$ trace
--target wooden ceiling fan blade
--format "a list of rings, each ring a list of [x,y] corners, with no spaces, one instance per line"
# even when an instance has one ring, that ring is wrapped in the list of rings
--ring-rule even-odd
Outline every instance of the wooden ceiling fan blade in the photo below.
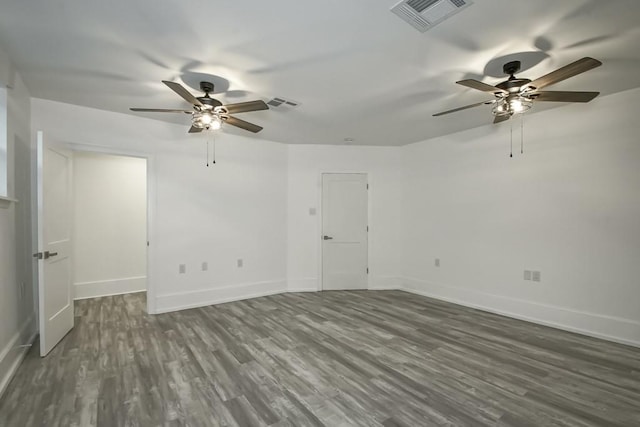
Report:
[[[493,123],[496,124],[505,121],[509,120],[511,117],[511,115],[505,114],[503,115],[495,115]]]
[[[186,89],[178,83],[163,80],[162,82],[166,85],[176,93],[192,105],[203,106],[203,104],[194,96]]]
[[[204,129],[200,128],[194,126],[191,126],[188,132],[189,133],[199,133],[203,131],[203,130]]]
[[[435,117],[441,116],[447,114],[463,110],[476,107],[485,104],[491,104],[495,101],[491,100],[489,101],[485,101],[457,108],[434,114],[432,115]]]
[[[465,80],[457,81],[456,83],[467,87],[486,92],[499,93],[503,93],[508,94],[509,92],[503,89],[472,79],[467,79]]]
[[[529,95],[536,101],[559,102],[573,102],[584,103],[589,102],[599,95],[600,92],[584,92],[562,91],[545,91],[541,92],[535,92]]]
[[[579,60],[560,68],[537,79],[527,84],[528,87],[532,87],[539,89],[554,84],[602,65],[602,62],[590,57],[585,57]]]
[[[232,125],[251,132],[255,133],[259,132],[263,129],[262,127],[248,122],[231,116],[222,117],[226,123]]]
[[[142,112],[156,112],[177,113],[192,113],[192,111],[177,109],[162,109],[142,108],[130,108],[131,111]]]
[[[223,105],[223,107],[227,110],[229,114],[233,114],[247,112],[263,110],[268,110],[269,108],[265,101],[260,100],[245,102]]]

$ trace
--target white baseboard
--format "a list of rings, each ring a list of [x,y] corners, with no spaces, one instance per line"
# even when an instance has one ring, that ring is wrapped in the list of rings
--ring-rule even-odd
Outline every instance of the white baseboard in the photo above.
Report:
[[[371,276],[369,279],[368,290],[396,290],[402,288],[402,282],[400,278],[395,276]],[[321,290],[318,278],[312,277],[314,278],[305,278],[289,279],[287,283],[287,292],[316,292]]]
[[[640,322],[627,319],[574,310],[562,307],[543,304],[502,296],[439,284],[412,278],[402,278],[402,290],[428,297],[505,316],[585,335],[636,347],[640,347]]]
[[[316,288],[294,288],[292,289],[288,289],[287,288],[286,293],[295,293],[314,292],[319,292],[320,290]]]
[[[74,299],[78,300],[81,299],[92,298],[145,291],[147,286],[146,280],[146,276],[139,276],[137,277],[133,277],[100,281],[86,282],[80,282],[74,284],[75,295]]]
[[[34,340],[37,335],[37,331],[35,325],[35,317],[33,314],[22,326],[0,352],[0,397],[1,397],[12,379]]]
[[[314,277],[306,278],[289,279],[287,282],[287,292],[315,292],[319,291],[319,282],[318,278]]]
[[[397,290],[402,288],[402,282],[400,278],[392,276],[371,276],[369,279],[369,283],[368,290]]]
[[[161,295],[156,297],[156,314],[163,313],[230,302],[235,301],[259,297],[283,293],[287,292],[287,283],[285,279],[279,280],[239,284],[194,291]]]
[[[517,319],[636,347],[640,347],[640,322],[632,320],[592,313],[481,292],[439,284],[413,278],[380,276],[370,278],[369,290],[400,290]],[[291,280],[279,280],[240,284],[194,291],[161,295],[156,298],[157,313],[163,313],[289,292],[318,292],[316,277]]]

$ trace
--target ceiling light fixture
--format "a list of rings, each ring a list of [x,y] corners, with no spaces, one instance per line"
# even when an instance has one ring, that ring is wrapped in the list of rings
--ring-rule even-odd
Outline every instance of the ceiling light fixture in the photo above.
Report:
[[[529,99],[522,96],[516,96],[509,100],[509,104],[510,110],[517,114],[526,112],[528,110],[532,107],[533,102]]]
[[[496,101],[493,108],[492,109],[492,113],[496,116],[503,116],[510,115],[511,113],[509,109],[509,105],[505,100],[504,98],[503,98]]]
[[[260,100],[236,103],[223,105],[219,100],[213,98],[209,95],[214,89],[214,84],[204,81],[200,83],[200,88],[205,94],[204,96],[196,97],[180,84],[168,81],[162,81],[166,85],[181,97],[192,105],[193,110],[170,109],[144,108],[130,108],[130,110],[142,112],[181,113],[191,114],[192,118],[192,125],[188,133],[198,133],[204,130],[216,130],[221,128],[222,122],[254,133],[260,132],[263,128],[259,126],[240,119],[236,119],[232,114],[263,110],[269,110],[268,106],[264,101]]]
[[[509,116],[515,114],[521,114],[529,110],[533,106],[533,101],[529,98],[515,94],[504,97],[499,97],[494,103],[492,110],[493,116]]]
[[[209,110],[204,110],[193,113],[192,125],[199,129],[212,130],[216,130],[220,129],[222,124],[222,120],[218,114]]]
[[[507,120],[515,114],[519,114],[521,119],[520,123],[521,131],[521,153],[523,153],[524,139],[524,125],[523,121],[524,113],[532,107],[533,103],[532,99],[517,93],[513,93],[503,97],[501,94],[496,95],[496,99],[493,103],[492,113],[496,118],[496,122]],[[510,137],[510,157],[513,157],[513,121],[512,123]]]

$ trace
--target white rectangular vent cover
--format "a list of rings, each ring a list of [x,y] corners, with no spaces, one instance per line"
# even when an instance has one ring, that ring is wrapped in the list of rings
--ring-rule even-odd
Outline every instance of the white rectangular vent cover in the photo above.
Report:
[[[392,12],[421,32],[424,32],[472,4],[472,0],[403,0],[390,9]]]
[[[298,102],[290,99],[286,99],[279,97],[275,97],[265,103],[272,109],[289,109],[298,107],[301,104]]]

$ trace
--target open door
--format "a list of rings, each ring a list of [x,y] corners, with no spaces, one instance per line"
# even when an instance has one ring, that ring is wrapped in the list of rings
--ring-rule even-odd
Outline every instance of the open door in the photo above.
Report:
[[[39,130],[37,138],[37,212],[38,252],[34,255],[38,260],[39,310],[40,351],[42,356],[48,354],[55,346],[73,327],[74,322],[73,301],[71,285],[71,239],[72,151],[44,140],[43,133]]]

